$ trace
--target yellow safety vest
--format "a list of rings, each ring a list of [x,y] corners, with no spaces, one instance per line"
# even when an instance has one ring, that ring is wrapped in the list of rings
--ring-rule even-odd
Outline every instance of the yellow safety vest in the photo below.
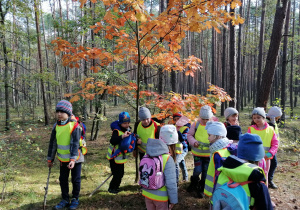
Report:
[[[152,200],[164,202],[168,201],[168,195],[166,186],[164,186],[161,188],[156,190],[142,189],[142,195]],[[163,171],[164,173],[165,166],[170,156],[170,154],[164,154],[162,155],[163,163]]]
[[[58,159],[62,162],[69,162],[70,160],[70,149],[71,133],[75,130],[78,125],[78,123],[73,121],[71,121],[64,125],[56,125],[55,129],[56,129],[57,150],[57,155]],[[80,152],[78,149],[78,155],[76,158],[76,160],[78,160],[80,156]]]
[[[127,154],[121,154],[114,158],[115,163],[118,164],[123,164],[127,162],[128,156]],[[114,152],[119,148],[119,145],[114,145],[110,144],[108,148],[108,150],[106,158],[109,160],[113,159],[111,158],[113,157],[111,157]],[[124,134],[125,133],[119,130],[117,130],[118,132],[118,136],[120,136]]]
[[[148,127],[146,127],[146,128],[142,126],[142,122],[139,123],[137,127],[137,134],[142,141],[141,145],[138,145],[138,149],[142,151],[144,154],[146,151],[146,147],[148,139],[149,138],[155,139],[155,132],[157,128],[156,127],[160,125],[152,120],[152,124]]]
[[[223,159],[226,159],[229,155],[230,157],[230,152],[226,149],[228,148],[224,148],[217,151],[213,154],[211,159],[210,160],[209,164],[206,178],[205,183],[205,185],[204,194],[210,197],[212,196],[215,180],[215,169],[214,156],[217,152]]]
[[[229,168],[221,167],[217,170],[222,172],[219,175],[216,188],[217,188],[230,181],[229,180],[228,176],[229,177],[235,182],[239,183],[243,182],[248,181],[249,177],[251,174],[253,170],[259,170],[262,174],[263,172],[265,178],[265,173],[264,173],[263,169],[262,169],[256,165],[248,163],[245,163],[235,168]],[[242,186],[246,193],[248,197],[248,199],[250,206],[254,206],[254,202],[255,202],[254,198],[252,197],[251,196],[248,184],[244,184],[246,185],[242,185]]]
[[[197,141],[199,142],[199,146],[197,148],[192,145],[191,146],[191,150],[193,155],[196,156],[204,157],[208,157],[210,156],[210,152],[209,148],[210,144],[208,138],[207,130],[205,129],[205,125],[203,125],[199,124],[199,125],[196,132],[194,136]]]
[[[274,134],[274,130],[272,126],[268,126],[268,127],[262,130],[257,130],[253,127],[251,125],[250,129],[250,133],[259,135],[261,137],[265,151],[266,152],[268,152],[270,150],[271,146],[271,142]]]
[[[176,154],[182,154],[183,150],[183,145],[179,140],[178,143],[176,145],[176,149],[175,150]],[[180,133],[181,131],[181,133],[188,127],[186,126],[182,126],[179,130]]]
[[[277,123],[275,123],[275,130],[274,130],[278,140],[279,140],[279,131]]]

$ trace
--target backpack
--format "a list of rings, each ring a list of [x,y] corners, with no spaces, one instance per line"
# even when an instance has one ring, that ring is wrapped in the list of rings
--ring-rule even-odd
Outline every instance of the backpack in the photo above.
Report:
[[[222,210],[220,209],[229,210],[248,210],[250,205],[247,194],[246,193],[242,186],[246,184],[250,183],[253,181],[248,181],[240,183],[236,183],[234,182],[229,178],[230,181],[217,188],[216,189],[213,193],[212,199],[213,205],[212,209],[215,210]]]
[[[74,118],[77,120],[76,126],[75,124],[74,130],[78,125],[81,129],[81,133],[80,142],[79,142],[81,150],[83,155],[86,155],[87,154],[87,150],[85,136],[86,130],[86,126],[83,122],[79,121],[79,118],[77,117]]]
[[[135,148],[136,142],[136,137],[134,133],[131,134],[127,137],[123,139],[119,145],[119,147],[111,156],[111,158],[114,158],[122,154],[129,153],[133,152]]]
[[[140,175],[139,185],[144,188],[146,189],[155,190],[159,189],[165,185],[164,175],[163,170],[164,172],[163,163],[163,159],[161,154],[157,157],[152,157],[147,154],[141,160],[139,169]]]

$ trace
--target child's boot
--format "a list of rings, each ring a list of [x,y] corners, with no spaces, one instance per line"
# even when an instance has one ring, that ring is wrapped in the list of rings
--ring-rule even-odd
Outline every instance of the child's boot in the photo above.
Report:
[[[71,200],[71,203],[69,208],[70,210],[74,210],[78,208],[79,204],[79,199],[77,198],[78,199],[74,198]]]
[[[202,198],[206,195],[204,193],[205,181],[200,180],[198,183],[197,188],[197,194],[198,198]]]
[[[188,192],[191,192],[196,190],[197,188],[198,183],[199,181],[199,177],[197,176],[191,176],[191,182],[187,189]]]
[[[63,208],[68,207],[69,203],[68,201],[64,200],[63,199],[60,203],[53,207],[53,209],[57,209],[55,210],[61,209],[65,209]]]

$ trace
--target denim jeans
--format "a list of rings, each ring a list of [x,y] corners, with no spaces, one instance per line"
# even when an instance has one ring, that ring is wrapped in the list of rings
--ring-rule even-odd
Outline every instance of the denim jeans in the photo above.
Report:
[[[200,173],[201,175],[201,180],[204,181],[205,181],[206,177],[209,164],[210,158],[211,157],[202,157],[194,156],[194,165],[193,176],[195,177],[199,177]]]
[[[61,162],[60,165],[60,174],[59,178],[62,196],[62,199],[68,201],[69,201],[69,184],[68,180],[70,171],[71,171],[71,175],[72,179],[71,179],[73,187],[72,194],[73,195],[72,198],[74,198],[78,199],[80,190],[81,182],[81,163],[75,163],[75,164],[74,168],[70,170],[67,166],[70,163],[66,162]]]
[[[183,151],[182,154],[177,154],[176,157],[176,179],[178,183],[179,179],[179,166],[182,172],[183,180],[188,180],[188,172],[186,166],[185,161],[184,159],[187,154],[188,151]]]
[[[271,163],[268,175],[268,180],[271,181],[273,180],[274,173],[277,166],[277,160],[276,153],[273,158],[272,160],[271,158]]]

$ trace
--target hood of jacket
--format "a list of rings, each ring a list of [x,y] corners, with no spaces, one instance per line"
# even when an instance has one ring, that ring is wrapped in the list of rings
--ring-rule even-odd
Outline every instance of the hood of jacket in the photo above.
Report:
[[[151,156],[158,156],[160,155],[169,153],[169,149],[167,145],[161,140],[157,139],[153,139],[149,138],[147,142],[146,151],[147,154]]]

